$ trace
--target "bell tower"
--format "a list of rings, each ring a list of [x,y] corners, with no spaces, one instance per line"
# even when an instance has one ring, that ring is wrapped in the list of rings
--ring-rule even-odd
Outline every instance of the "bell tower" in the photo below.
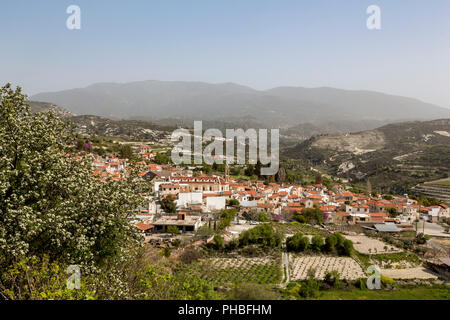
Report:
[[[229,169],[230,171],[229,166],[227,162],[225,165],[225,182],[227,182],[228,184],[229,180]]]

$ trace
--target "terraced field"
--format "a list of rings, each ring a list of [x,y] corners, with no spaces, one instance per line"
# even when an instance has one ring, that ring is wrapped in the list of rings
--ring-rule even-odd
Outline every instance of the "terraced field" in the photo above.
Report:
[[[342,279],[346,279],[351,280],[366,277],[360,265],[356,261],[349,257],[314,256],[291,256],[290,258],[291,280],[303,280],[307,279],[307,273],[310,268],[316,269],[316,273],[315,275],[316,279],[324,279],[326,274],[334,270],[338,271],[340,274]]]
[[[437,279],[438,277],[434,274],[428,270],[422,267],[417,267],[417,268],[395,269],[381,269],[381,273],[386,276],[390,277],[394,279]]]
[[[404,251],[391,245],[383,242],[377,239],[371,238],[364,235],[356,235],[352,236],[348,235],[344,235],[344,237],[352,241],[354,245],[355,250],[361,253],[366,254],[373,253],[371,254],[380,253],[389,253],[399,252]]]
[[[280,283],[282,279],[281,258],[250,258],[240,257],[238,258],[215,258],[204,260],[201,264],[202,277],[218,285],[248,282],[262,284],[276,284]]]

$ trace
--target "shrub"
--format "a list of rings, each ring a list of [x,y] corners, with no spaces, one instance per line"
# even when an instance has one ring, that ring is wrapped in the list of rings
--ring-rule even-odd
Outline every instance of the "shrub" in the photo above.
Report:
[[[214,236],[213,241],[214,241],[214,245],[215,249],[219,250],[223,248],[224,248],[224,242],[223,238],[219,235],[215,235],[217,236]]]
[[[316,235],[312,237],[311,242],[311,246],[313,250],[320,252],[324,245],[324,241],[322,237]]]
[[[251,244],[259,244],[265,247],[279,247],[281,244],[283,236],[280,232],[275,230],[271,225],[260,225],[256,227],[248,230],[242,233],[239,238],[239,246],[245,246]]]
[[[337,237],[336,239],[335,235],[329,235],[325,240],[325,250],[328,252],[333,252],[337,243]]]
[[[221,211],[220,214],[220,221],[218,227],[219,230],[222,230],[229,226],[230,226],[232,220],[235,218],[236,214],[236,209],[232,208],[233,209],[226,209]]]
[[[2,275],[0,285],[0,296],[3,299],[22,300],[26,299],[35,300],[71,300],[78,299],[87,300],[96,299],[94,291],[89,289],[82,276],[79,290],[70,290],[67,286],[67,280],[69,276],[66,272],[67,267],[56,262],[50,262],[48,256],[41,258],[25,258],[19,262],[12,264]]]
[[[167,196],[167,197],[161,200],[161,208],[167,213],[176,213],[177,206],[175,201],[174,197],[170,196]]]
[[[363,290],[367,288],[367,279],[361,278],[357,280],[355,286],[361,290]]]
[[[394,284],[394,280],[391,278],[387,276],[381,275],[381,281],[383,285],[383,286],[387,287],[385,286],[392,286]]]
[[[190,247],[192,248],[185,248],[181,253],[179,258],[181,262],[185,265],[188,265],[196,261],[202,257],[202,253],[198,250],[194,248]]]
[[[170,257],[171,253],[171,249],[166,247],[167,248],[164,248],[162,249],[160,254],[165,257],[168,258]]]
[[[339,254],[342,255],[349,256],[352,254],[353,250],[353,245],[352,241],[346,239],[341,246],[338,247]]]
[[[173,235],[175,234],[179,234],[180,232],[179,228],[176,226],[167,226],[167,233],[169,233]]]
[[[231,251],[237,249],[239,246],[239,240],[237,239],[233,239],[226,245],[226,249]]]
[[[345,241],[345,239],[342,235],[342,234],[336,232],[334,235],[337,241],[336,243],[336,247],[337,245],[338,247],[343,245]]]
[[[315,274],[316,270],[312,268],[311,267],[308,271],[308,279],[304,282],[303,282],[299,291],[299,295],[304,298],[317,298],[319,295],[320,282],[315,279]]]
[[[344,238],[341,234],[337,233],[330,235],[325,239],[325,243],[324,248],[326,252],[336,252],[340,255],[350,256],[352,254],[353,250],[353,243],[349,240]]]
[[[301,223],[318,224],[322,223],[324,218],[324,215],[322,211],[317,207],[313,208],[307,208],[302,210],[301,214],[297,213],[298,214],[294,214],[294,219]]]
[[[306,251],[309,247],[310,243],[309,242],[309,238],[305,236],[304,236],[300,238],[298,245],[298,251]]]
[[[181,240],[177,239],[178,240],[173,241],[172,245],[177,249],[178,249],[181,244]]]
[[[226,205],[229,206],[238,206],[240,204],[238,200],[236,199],[227,199],[226,201]]]
[[[293,236],[287,239],[286,242],[286,246],[288,251],[293,251],[300,252],[305,251],[308,249],[309,245],[309,239],[301,233],[298,233]]]
[[[416,243],[419,244],[425,244],[427,240],[424,234],[423,233],[419,233],[416,237]]]
[[[296,295],[300,295],[300,292],[302,285],[298,283],[297,283],[289,289],[289,293]]]
[[[325,275],[325,279],[324,279],[327,284],[335,288],[339,288],[341,283],[340,278],[340,274],[338,271],[334,270],[330,272],[329,272]]]

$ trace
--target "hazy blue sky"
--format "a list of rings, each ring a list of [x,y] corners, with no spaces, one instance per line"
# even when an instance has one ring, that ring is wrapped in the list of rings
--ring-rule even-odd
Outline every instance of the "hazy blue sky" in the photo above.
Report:
[[[260,89],[286,85],[310,87],[329,86],[348,89],[366,89],[414,97],[450,108],[450,0],[369,0],[291,0],[161,0],[157,1],[49,0],[0,0],[0,82],[20,84],[28,94],[86,86],[96,82],[124,82],[140,80],[176,80],[216,82],[234,82]],[[382,31],[371,31],[366,28],[366,9],[371,3],[381,6]],[[66,9],[71,3],[81,6],[82,30],[71,31],[66,28]]]

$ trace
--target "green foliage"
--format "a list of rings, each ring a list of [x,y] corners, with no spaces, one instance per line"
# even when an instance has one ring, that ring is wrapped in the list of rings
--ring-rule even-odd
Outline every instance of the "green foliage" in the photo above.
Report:
[[[226,201],[226,205],[229,206],[239,206],[240,203],[239,202],[237,199],[227,199]]]
[[[381,279],[382,285],[386,287],[387,286],[392,286],[394,284],[394,280],[391,278],[387,276],[381,275]]]
[[[346,239],[338,248],[338,252],[340,255],[349,256],[353,253],[354,247],[353,249],[353,244],[351,240]]]
[[[171,249],[167,247],[166,247],[162,249],[160,254],[165,257],[168,258],[170,257],[171,253]]]
[[[220,214],[220,220],[218,226],[217,225],[218,230],[222,230],[229,226],[236,215],[236,209],[232,208],[233,209],[226,209],[221,211]]]
[[[84,281],[80,281],[81,288],[73,290],[67,288],[67,281],[70,275],[66,271],[67,267],[56,262],[50,262],[48,256],[43,256],[43,258],[25,258],[18,262],[16,262],[9,266],[6,271],[2,273],[0,280],[0,298],[11,300],[89,300],[96,299],[95,293],[89,289]]]
[[[353,252],[353,243],[349,240],[344,238],[341,234],[337,233],[328,236],[325,240],[324,251],[330,253],[338,253],[339,255],[350,256]]]
[[[309,269],[308,272],[308,277],[306,281],[302,282],[301,287],[299,293],[300,296],[304,298],[317,298],[319,295],[320,284],[318,280],[315,279],[315,273],[316,273],[315,269]]]
[[[332,270],[325,275],[325,277],[324,281],[329,285],[334,288],[339,288],[341,284],[340,275],[340,274],[338,271],[334,270]]]
[[[329,235],[325,240],[325,246],[324,248],[326,252],[332,252],[334,251],[337,244],[337,238],[333,235]]]
[[[425,196],[421,196],[419,200],[419,203],[426,207],[438,205],[442,202],[440,201],[435,198]]]
[[[361,278],[356,281],[356,287],[361,290],[367,289],[367,279]]]
[[[312,224],[312,225],[319,224],[323,222],[324,216],[323,212],[317,207],[313,208],[307,208],[303,209],[301,213],[294,213],[294,219],[299,222],[301,223],[305,223]]]
[[[259,225],[240,234],[239,241],[239,246],[245,246],[251,244],[257,244],[261,245],[265,247],[280,247],[283,237],[281,233],[277,231],[270,225]]]
[[[251,221],[266,222],[270,221],[268,214],[264,211],[250,210],[251,211],[244,212],[243,215],[244,219],[248,220],[246,221]]]
[[[203,279],[166,267],[167,259],[157,255],[149,257],[146,250],[140,250],[141,238],[136,227],[132,223],[134,209],[144,204],[145,199],[141,194],[150,190],[145,181],[138,179],[138,170],[132,167],[122,180],[102,182],[92,175],[92,159],[78,158],[71,154],[76,137],[68,124],[51,113],[41,114],[31,114],[20,89],[14,90],[8,85],[0,89],[0,294],[3,299],[207,299],[217,298],[211,284]],[[79,265],[81,270],[81,290],[68,290],[66,268],[72,264]]]
[[[389,216],[394,218],[398,216],[400,214],[398,213],[396,208],[388,208],[390,207],[386,208],[386,210],[389,214]]]
[[[310,245],[309,238],[305,236],[301,233],[298,233],[291,237],[286,240],[286,244],[288,251],[301,252],[306,251],[309,249],[318,252],[336,253],[340,255],[349,256],[353,253],[353,243],[349,240],[345,239],[341,234],[337,233],[330,235],[325,239],[325,244],[322,237],[317,235],[312,237]]]
[[[288,234],[295,234],[300,232],[306,235],[318,235],[324,237],[328,236],[328,232],[320,228],[307,224],[303,224],[296,221],[292,221],[294,222],[286,223],[272,223],[272,225],[275,229]]]
[[[315,251],[316,251],[320,252],[322,249],[324,245],[324,241],[322,237],[316,235],[312,237],[311,242],[311,248]]]
[[[288,251],[301,252],[306,251],[309,247],[309,238],[300,233],[298,233],[293,236],[286,239],[286,246]]]
[[[171,162],[171,158],[166,155],[161,153],[157,153],[153,161],[157,164],[167,164]]]
[[[226,248],[228,251],[232,251],[237,249],[239,246],[239,240],[237,239],[233,239],[227,243]]]
[[[417,234],[416,239],[416,243],[419,244],[424,244],[430,239],[427,239],[426,235],[422,233],[418,233],[420,234]]]
[[[173,197],[169,196],[168,196],[161,200],[161,208],[167,213],[176,213],[177,206],[175,201]]]
[[[207,238],[213,235],[214,234],[214,230],[208,226],[206,225],[199,227],[196,231],[196,236],[203,238]]]
[[[224,248],[224,242],[223,238],[219,235],[215,235],[217,236],[214,236],[213,241],[214,241],[214,245],[215,249],[219,250]]]
[[[126,159],[134,159],[135,157],[132,147],[128,144],[126,144],[120,146],[120,152],[119,150],[120,156],[121,158]]]
[[[418,265],[421,263],[421,259],[414,253],[410,252],[397,252],[393,253],[373,254],[372,253],[371,258],[371,259],[377,261],[379,265],[383,262],[388,265],[394,263],[408,262],[410,264],[414,265]]]
[[[257,221],[262,222],[269,222],[270,220],[268,215],[265,211],[261,211],[258,213],[257,220]]]
[[[302,286],[300,283],[294,283],[296,284],[290,283],[287,288],[289,293],[294,295],[295,296],[300,295],[300,291]]]
[[[217,285],[226,285],[240,283],[274,284],[278,284],[282,278],[282,271],[280,267],[280,258],[278,257],[274,259],[270,259],[264,263],[241,262],[239,259],[235,261],[234,265],[225,265],[227,259],[225,258],[217,260],[209,260],[201,263],[197,272],[205,279]]]
[[[167,233],[169,233],[173,235],[181,233],[180,232],[180,231],[178,227],[176,226],[167,226]]]
[[[321,291],[321,295],[319,298],[322,300],[390,300],[388,301],[397,300],[439,300],[448,301],[450,297],[449,294],[449,286],[441,285],[443,286],[433,286],[427,285],[425,286],[398,287],[394,290],[364,290],[363,292],[360,290],[351,290],[347,289]],[[361,283],[365,283],[365,279],[361,279]]]

